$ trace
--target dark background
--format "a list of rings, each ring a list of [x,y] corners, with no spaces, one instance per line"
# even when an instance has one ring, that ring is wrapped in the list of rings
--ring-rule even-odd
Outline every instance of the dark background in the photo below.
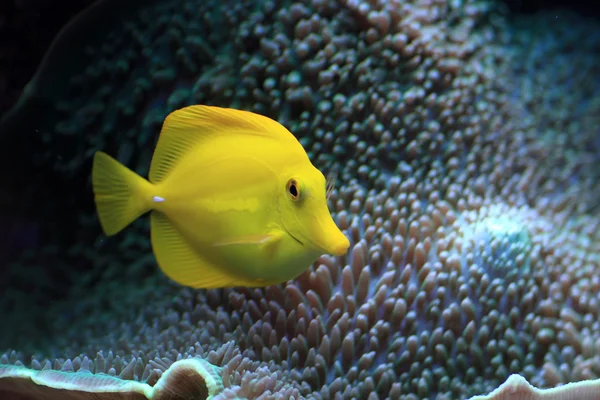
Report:
[[[34,73],[36,68],[54,37],[60,29],[70,18],[93,2],[92,0],[0,0],[0,117],[17,99],[23,87]],[[583,15],[600,17],[600,2],[593,0],[504,0],[513,14],[528,14],[543,10],[563,8],[575,11]]]
[[[588,15],[598,17],[600,16],[600,2],[593,0],[515,0],[503,0],[509,7],[511,12],[516,13],[528,14],[543,10],[566,8],[577,12],[583,15]]]

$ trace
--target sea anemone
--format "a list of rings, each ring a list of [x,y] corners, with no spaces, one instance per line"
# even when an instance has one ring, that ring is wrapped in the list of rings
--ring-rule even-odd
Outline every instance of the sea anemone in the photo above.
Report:
[[[42,369],[100,372],[154,386],[173,362],[201,357],[222,370],[222,396],[249,398],[376,399],[464,398],[488,393],[507,381],[492,398],[517,385],[555,388],[564,383],[598,378],[600,371],[600,276],[600,222],[596,208],[599,182],[593,170],[598,158],[589,150],[598,126],[591,123],[598,108],[599,37],[592,21],[565,14],[548,29],[549,16],[529,17],[527,25],[507,19],[501,8],[480,0],[362,1],[358,0],[260,1],[159,0],[111,14],[117,23],[103,25],[104,35],[60,58],[50,52],[13,115],[28,115],[27,96],[33,96],[49,105],[13,142],[30,143],[23,164],[34,160],[38,166],[19,199],[39,212],[45,244],[12,261],[4,287],[4,323],[15,328],[1,333],[8,349],[0,363]],[[145,176],[162,120],[173,109],[198,103],[235,107],[265,114],[285,124],[300,140],[319,169],[340,171],[330,199],[330,211],[353,243],[345,257],[323,256],[295,280],[262,289],[191,290],[179,287],[160,274],[150,251],[147,221],[139,221],[117,237],[103,238],[91,204],[89,178],[91,156],[98,148],[118,155],[119,160]],[[93,9],[59,36],[59,42],[95,29]],[[47,91],[48,68],[67,68],[61,92]],[[580,389],[597,383],[564,386]],[[559,388],[547,393],[571,393]],[[45,182],[50,170],[55,181]]]

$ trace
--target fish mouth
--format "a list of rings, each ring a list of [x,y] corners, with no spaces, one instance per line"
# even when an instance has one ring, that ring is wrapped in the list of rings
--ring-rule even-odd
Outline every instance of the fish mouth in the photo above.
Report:
[[[298,243],[302,246],[304,246],[304,243],[296,237],[290,232],[286,228],[286,231],[291,238],[292,238]]]

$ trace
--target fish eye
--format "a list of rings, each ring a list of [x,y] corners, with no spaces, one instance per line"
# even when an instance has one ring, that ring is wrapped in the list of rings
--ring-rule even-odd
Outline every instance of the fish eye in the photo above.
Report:
[[[292,201],[298,201],[300,198],[300,188],[298,183],[295,179],[291,179],[287,181],[286,190],[288,195]]]

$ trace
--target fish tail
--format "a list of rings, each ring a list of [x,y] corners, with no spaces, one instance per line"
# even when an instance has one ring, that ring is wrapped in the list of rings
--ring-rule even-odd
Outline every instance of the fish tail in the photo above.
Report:
[[[106,235],[110,236],[119,232],[143,214],[151,210],[152,206],[151,198],[154,185],[126,167],[104,152],[99,151],[94,154],[92,173],[92,184],[97,211],[102,228]]]

